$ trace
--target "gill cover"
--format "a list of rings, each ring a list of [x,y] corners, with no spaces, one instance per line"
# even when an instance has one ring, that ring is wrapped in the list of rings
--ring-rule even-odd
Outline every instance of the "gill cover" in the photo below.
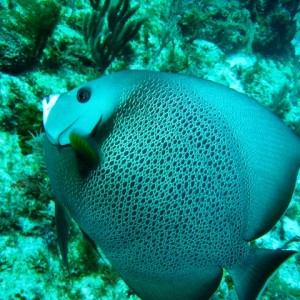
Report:
[[[113,112],[116,105],[115,97],[115,93],[110,91],[109,85],[102,85],[98,83],[100,82],[95,80],[61,95],[51,95],[43,100],[43,121],[47,137],[52,144],[61,146],[70,145],[70,134],[73,133],[83,137],[88,137],[96,127],[100,126],[109,119]]]

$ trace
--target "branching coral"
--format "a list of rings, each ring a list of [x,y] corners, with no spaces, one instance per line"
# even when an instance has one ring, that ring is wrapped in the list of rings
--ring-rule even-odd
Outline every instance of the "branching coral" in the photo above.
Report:
[[[131,8],[130,9],[129,0],[118,0],[115,4],[109,0],[105,0],[101,6],[99,0],[91,0],[90,2],[93,9],[86,17],[83,24],[83,35],[92,56],[101,71],[105,71],[108,66],[118,57],[122,56],[127,50],[128,43],[135,38],[144,21],[142,20],[131,20],[132,16],[137,12],[138,6]]]
[[[15,4],[8,10],[3,9],[3,11],[0,17],[0,70],[8,73],[17,74],[31,67],[35,64],[42,53],[48,39],[51,35],[58,22],[60,7],[55,0],[46,1],[40,0],[15,0]]]

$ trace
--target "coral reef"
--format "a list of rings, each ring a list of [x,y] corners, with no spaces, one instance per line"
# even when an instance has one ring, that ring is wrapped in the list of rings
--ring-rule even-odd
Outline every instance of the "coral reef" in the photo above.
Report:
[[[284,1],[248,0],[243,1],[193,0],[134,0],[126,2],[119,0],[109,5],[107,0],[98,1],[34,0],[0,0],[0,181],[1,185],[0,196],[0,282],[5,288],[0,290],[0,299],[110,299],[137,299],[104,259],[98,256],[82,238],[80,230],[75,224],[71,224],[70,257],[70,274],[64,269],[58,252],[55,227],[53,197],[45,170],[42,151],[43,137],[41,106],[41,99],[49,94],[62,93],[99,76],[99,72],[108,73],[123,69],[146,69],[177,72],[198,76],[224,84],[252,97],[275,112],[294,130],[300,135],[300,51],[299,40],[300,16],[295,14],[299,8],[299,1],[288,0]],[[298,249],[300,232],[299,218],[300,184],[299,178],[291,205],[280,223],[267,235],[257,242],[259,247]],[[300,291],[299,284],[299,256],[284,264],[268,285],[261,299],[298,299]],[[215,298],[235,299],[231,281],[227,275]],[[89,22],[96,18],[99,26],[101,20],[91,15],[98,15],[101,10],[104,15],[104,27],[93,27],[95,31],[89,38]],[[295,26],[293,16],[298,19],[298,33],[294,38]],[[96,35],[106,30],[106,42]],[[123,47],[121,53],[112,47],[117,45]],[[124,25],[127,31],[118,31]]]
[[[2,8],[0,20],[0,70],[7,73],[16,74],[33,67],[37,62],[47,42],[58,22],[60,7],[55,0],[45,1],[47,0],[16,0],[7,8]]]
[[[300,0],[294,0],[282,1],[274,0],[267,0],[263,1],[259,0],[248,0],[246,6],[250,13],[251,22],[256,25],[254,29],[253,49],[254,51],[266,54],[279,54],[286,53],[293,50],[291,42],[294,37],[297,30],[295,16],[300,10]]]
[[[117,57],[127,55],[132,53],[128,44],[137,34],[144,21],[142,20],[130,20],[138,9],[138,5],[130,9],[129,0],[120,0],[114,3],[109,0],[105,0],[101,6],[99,1],[91,1],[91,5],[93,9],[92,12],[88,13],[83,24],[83,35],[94,60],[97,64],[97,66],[101,72],[105,71],[107,68]]]
[[[27,154],[31,152],[31,147],[25,142],[31,139],[31,133],[34,133],[40,130],[42,121],[41,112],[41,106],[37,97],[33,94],[30,86],[17,78],[10,77],[6,75],[1,76],[1,81],[3,85],[4,92],[0,93],[0,129],[6,132],[19,134],[19,144],[22,149],[23,154]]]

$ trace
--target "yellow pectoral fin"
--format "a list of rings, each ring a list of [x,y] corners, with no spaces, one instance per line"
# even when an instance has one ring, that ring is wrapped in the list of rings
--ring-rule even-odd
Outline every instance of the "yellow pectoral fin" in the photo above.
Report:
[[[70,144],[73,149],[77,154],[84,164],[88,166],[89,167],[95,167],[99,164],[100,160],[99,154],[96,150],[92,143],[85,138],[75,133],[71,133],[69,137],[70,141]]]

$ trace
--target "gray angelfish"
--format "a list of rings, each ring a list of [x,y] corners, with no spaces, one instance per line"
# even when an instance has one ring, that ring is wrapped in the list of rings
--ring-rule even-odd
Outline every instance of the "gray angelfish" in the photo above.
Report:
[[[46,132],[45,153],[47,167],[56,200],[56,215],[59,243],[63,258],[67,263],[67,245],[69,217],[74,218],[81,228],[102,250],[119,274],[138,296],[145,300],[208,299],[218,288],[224,268],[228,271],[233,280],[239,299],[256,299],[269,277],[295,251],[271,250],[254,248],[248,243],[265,234],[275,225],[286,209],[292,196],[300,163],[300,139],[272,113],[248,97],[216,83],[188,76],[147,71],[123,71],[89,82],[65,94],[52,96],[44,100],[44,123]]]

